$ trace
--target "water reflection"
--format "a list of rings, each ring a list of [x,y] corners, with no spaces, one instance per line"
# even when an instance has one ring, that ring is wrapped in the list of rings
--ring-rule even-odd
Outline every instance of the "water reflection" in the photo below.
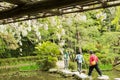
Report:
[[[18,72],[8,73],[0,74],[0,80],[75,80],[73,77],[65,78],[64,77],[59,75],[60,74],[56,74],[52,73],[53,74],[50,73],[38,71],[31,71],[27,72],[28,71],[24,72]]]
[[[5,73],[1,73],[0,76],[0,80],[76,80],[76,79],[72,77],[66,78],[65,78],[62,76],[58,74],[50,73],[39,71],[25,71],[23,72],[17,72]],[[116,70],[112,71],[103,71],[104,76],[105,75],[108,75],[110,78],[110,80],[114,80],[114,78],[116,78],[120,77],[120,71],[114,71]],[[93,72],[92,77],[93,75],[93,80],[96,80],[97,76],[97,73],[95,72]]]
[[[109,76],[110,80],[114,80],[114,78],[120,78],[120,71],[113,70],[111,71],[102,71],[103,75],[105,75]],[[92,73],[93,80],[97,80],[96,79],[98,75],[98,74],[94,69],[93,75]]]

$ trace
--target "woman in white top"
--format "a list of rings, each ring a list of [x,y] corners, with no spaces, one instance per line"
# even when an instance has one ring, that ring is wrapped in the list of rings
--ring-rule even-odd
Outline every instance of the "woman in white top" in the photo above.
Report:
[[[78,52],[77,53],[77,54],[75,58],[75,59],[77,63],[77,68],[79,72],[80,74],[82,70],[82,64],[84,60],[82,53]]]

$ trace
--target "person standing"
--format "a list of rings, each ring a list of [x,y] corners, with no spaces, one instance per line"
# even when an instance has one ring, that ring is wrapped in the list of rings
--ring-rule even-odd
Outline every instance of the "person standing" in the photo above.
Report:
[[[78,51],[76,56],[75,59],[77,63],[77,68],[79,73],[81,73],[82,69],[82,64],[84,60],[82,53],[79,51]]]
[[[98,58],[94,53],[93,51],[89,51],[90,55],[89,60],[90,65],[89,68],[88,76],[90,77],[94,68],[95,68],[99,75],[100,76],[102,76],[102,73],[98,66]]]
[[[64,49],[64,69],[68,69],[69,63],[69,54],[66,49],[65,51]]]

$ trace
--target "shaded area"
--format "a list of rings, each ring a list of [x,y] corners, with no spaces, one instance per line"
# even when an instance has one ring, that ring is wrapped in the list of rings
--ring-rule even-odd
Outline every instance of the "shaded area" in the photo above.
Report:
[[[16,22],[26,20],[40,18],[42,18],[46,17],[59,15],[71,13],[80,12],[91,10],[102,8],[113,7],[111,6],[116,6],[120,5],[120,1],[118,0],[61,0],[63,1],[55,0],[0,0],[0,24],[3,24]]]

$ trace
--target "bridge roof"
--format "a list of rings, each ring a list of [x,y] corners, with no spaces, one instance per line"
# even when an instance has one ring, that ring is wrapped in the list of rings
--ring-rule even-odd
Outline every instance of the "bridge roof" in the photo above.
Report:
[[[42,18],[52,16],[66,14],[70,13],[81,12],[91,10],[102,8],[113,7],[111,6],[116,6],[120,5],[120,0],[0,0],[0,24],[4,24],[16,22],[21,21],[32,19]]]

